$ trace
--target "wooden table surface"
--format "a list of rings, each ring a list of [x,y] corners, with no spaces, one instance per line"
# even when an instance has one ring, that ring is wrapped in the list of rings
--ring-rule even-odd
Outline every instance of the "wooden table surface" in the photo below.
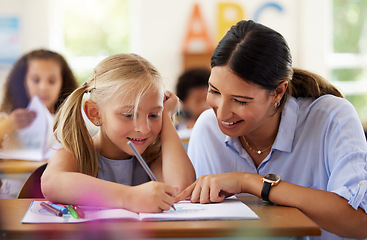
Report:
[[[31,161],[25,160],[5,159],[0,159],[0,173],[7,174],[30,173],[40,166],[46,163],[48,161]]]
[[[0,199],[0,238],[9,239],[21,238],[26,239],[111,239],[138,238],[174,238],[229,237],[267,237],[292,236],[296,237],[316,235],[320,235],[321,231],[317,225],[296,208],[266,205],[261,200],[256,197],[240,197],[240,200],[247,204],[260,218],[259,220],[221,220],[199,221],[172,221],[150,222],[137,222],[122,220],[113,220],[97,221],[85,223],[59,223],[37,224],[22,224],[21,221],[30,205],[34,199]]]

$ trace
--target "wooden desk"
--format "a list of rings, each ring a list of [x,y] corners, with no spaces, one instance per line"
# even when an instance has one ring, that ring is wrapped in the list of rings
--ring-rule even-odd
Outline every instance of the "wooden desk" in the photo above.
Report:
[[[25,173],[30,173],[40,166],[46,163],[48,161],[31,161],[23,160],[5,159],[0,159],[0,174],[6,174]]]
[[[292,236],[299,237],[303,236],[320,235],[321,233],[319,227],[296,208],[277,206],[271,206],[265,205],[262,201],[255,197],[240,197],[240,199],[259,215],[260,220],[232,220],[202,221],[177,221],[155,222],[134,222],[123,220],[111,220],[72,224],[22,224],[21,221],[33,199],[0,199],[0,238],[11,239],[17,238],[32,239],[105,239],[154,238],[174,238],[229,237],[265,237]]]
[[[0,193],[0,198],[17,198],[18,193],[21,189],[21,187],[26,181],[33,171],[48,161],[30,161],[26,160],[4,159],[0,159],[0,182],[3,179],[11,180],[13,182],[12,189],[13,189],[10,194],[6,193]],[[1,240],[1,235],[0,238]]]

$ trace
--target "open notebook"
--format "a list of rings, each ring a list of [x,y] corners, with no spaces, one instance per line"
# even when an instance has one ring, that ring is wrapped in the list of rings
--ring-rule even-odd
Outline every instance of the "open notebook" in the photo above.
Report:
[[[182,201],[175,204],[176,211],[172,209],[161,213],[137,213],[122,209],[114,209],[90,207],[86,207],[80,206],[86,217],[75,219],[69,214],[65,214],[61,217],[53,215],[40,206],[41,201],[33,201],[21,222],[24,223],[73,223],[107,219],[123,219],[141,221],[171,221],[194,220],[199,220],[246,219],[259,219],[259,217],[246,205],[233,196],[229,199],[225,199],[222,203],[202,204],[191,203],[188,201]]]

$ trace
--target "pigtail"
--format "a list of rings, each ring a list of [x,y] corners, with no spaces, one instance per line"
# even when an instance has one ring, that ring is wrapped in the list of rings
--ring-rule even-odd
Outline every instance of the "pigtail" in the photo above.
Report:
[[[82,101],[84,93],[89,92],[88,88],[88,84],[84,84],[84,85],[75,90],[66,100],[62,105],[57,114],[53,130],[56,138],[63,146],[66,150],[73,154],[74,157],[77,161],[79,172],[96,177],[98,173],[98,165],[97,154],[91,137],[88,131],[82,115]]]

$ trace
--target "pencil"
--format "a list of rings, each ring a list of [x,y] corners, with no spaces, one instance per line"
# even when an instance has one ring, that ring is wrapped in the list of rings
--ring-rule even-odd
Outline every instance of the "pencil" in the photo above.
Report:
[[[65,207],[58,204],[52,203],[53,202],[48,202],[47,204],[58,210],[59,210],[64,214],[68,213],[68,209]]]
[[[150,169],[141,155],[137,150],[134,145],[131,141],[128,141],[128,144],[134,153],[134,154],[140,163],[141,165],[144,169],[152,181],[158,181],[156,177],[155,177],[153,173]],[[170,206],[175,210],[176,210],[173,204]]]
[[[40,202],[42,203],[40,205],[46,210],[51,213],[55,214],[57,216],[61,216],[59,217],[63,216],[63,213],[59,210],[51,206],[44,202]]]

